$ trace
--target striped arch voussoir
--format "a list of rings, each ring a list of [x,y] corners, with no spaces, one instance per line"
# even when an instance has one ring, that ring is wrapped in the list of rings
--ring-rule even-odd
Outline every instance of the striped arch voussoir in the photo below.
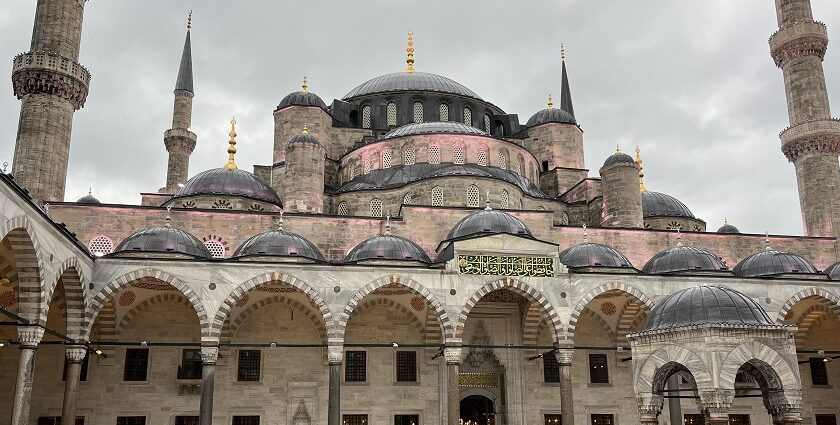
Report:
[[[139,315],[147,311],[155,305],[163,303],[177,304],[180,305],[191,306],[190,302],[183,294],[179,293],[169,292],[151,297],[135,304],[135,306],[125,314],[124,314],[115,328],[115,338],[118,339],[123,330]]]
[[[599,286],[593,289],[578,302],[575,309],[572,314],[569,322],[568,331],[570,338],[574,338],[577,323],[579,318],[588,305],[594,298],[611,291],[620,291],[638,300],[648,311],[652,310],[654,305],[650,298],[641,291],[634,287],[619,281],[614,281]]]
[[[790,297],[780,310],[775,321],[780,324],[784,323],[786,315],[792,310],[796,303],[809,298],[816,298],[840,319],[840,296],[825,288],[811,287],[797,293]]]
[[[49,293],[46,299],[51,300],[55,291],[61,283],[63,289],[66,306],[67,333],[69,337],[79,340],[84,336],[86,295],[85,279],[77,258],[71,257],[63,262],[58,271],[53,282],[48,289]],[[51,308],[48,304],[47,308]]]
[[[19,216],[10,219],[0,226],[0,240],[7,238],[15,255],[15,268],[17,272],[18,297],[19,301],[19,313],[28,320],[44,325],[46,324],[46,306],[47,294],[43,259],[41,257],[41,248],[33,226],[27,217]]]
[[[320,316],[320,312],[314,311],[308,306],[292,298],[280,295],[277,295],[258,300],[251,303],[235,317],[231,317],[231,319],[226,321],[222,329],[220,337],[222,343],[230,343],[241,325],[253,314],[271,305],[284,305],[302,314],[307,317],[318,334],[320,340],[326,342],[327,334],[325,326]]]

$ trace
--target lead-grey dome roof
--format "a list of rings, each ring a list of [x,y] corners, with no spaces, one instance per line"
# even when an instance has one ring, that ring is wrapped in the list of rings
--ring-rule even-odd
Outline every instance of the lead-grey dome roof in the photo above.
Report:
[[[685,204],[672,196],[657,192],[646,191],[641,194],[643,213],[644,217],[679,217],[696,218]]]
[[[380,140],[388,139],[412,135],[442,133],[448,133],[465,134],[486,136],[487,133],[479,129],[462,123],[451,121],[445,122],[429,122],[408,124],[395,129],[384,135]]]
[[[622,254],[613,248],[605,245],[589,242],[585,242],[565,249],[559,255],[559,261],[570,268],[606,267],[609,268],[631,268],[633,267],[629,260]]]
[[[761,306],[745,295],[735,290],[719,286],[700,286],[678,291],[656,304],[651,313],[644,331],[655,331],[697,325],[721,324],[730,325],[752,325],[765,326],[774,324]]]
[[[705,250],[688,246],[681,245],[661,252],[652,257],[645,265],[643,269],[643,273],[656,274],[664,274],[695,271],[726,271],[727,267],[719,257]]]
[[[458,82],[436,74],[421,72],[396,72],[376,77],[361,84],[346,94],[343,98],[345,100],[368,95],[380,93],[408,91],[435,92],[459,95],[475,99],[482,100],[478,95]]]
[[[302,257],[317,261],[326,262],[325,258],[315,245],[305,238],[297,234],[278,229],[253,236],[244,242],[234,253],[234,257],[258,256],[281,257]]]
[[[88,194],[78,199],[76,202],[82,204],[100,204],[101,202],[89,192]]]
[[[430,259],[424,250],[415,243],[403,237],[388,234],[375,236],[364,241],[352,248],[345,258],[345,263],[353,263],[366,260],[390,260],[417,261],[427,263],[431,263]]]
[[[280,206],[282,203],[275,191],[262,179],[251,173],[240,169],[217,168],[202,172],[189,179],[185,185],[178,191],[175,198],[196,195],[237,195],[263,201]]]
[[[576,124],[576,120],[573,115],[561,109],[551,107],[553,108],[547,108],[537,112],[529,118],[526,124],[527,127],[530,127],[546,123],[553,122],[567,124]]]
[[[773,250],[767,250],[754,254],[744,259],[733,268],[733,272],[740,277],[755,277],[772,276],[786,274],[813,274],[818,273],[816,269],[809,261],[798,255],[790,253]]]
[[[840,262],[838,262],[833,264],[824,270],[823,274],[824,273],[829,276],[830,280],[840,280]]]
[[[740,233],[739,229],[736,227],[732,225],[727,222],[717,230],[717,233],[730,234],[736,234]]]
[[[114,250],[111,255],[116,255],[120,253],[158,253],[181,254],[199,258],[211,258],[211,254],[202,242],[197,238],[186,231],[167,226],[162,226],[138,231],[124,239]]]
[[[308,91],[297,91],[289,94],[281,100],[276,109],[278,110],[290,106],[314,106],[326,110],[327,108],[326,104],[320,97],[313,93]]]
[[[620,163],[624,163],[635,164],[635,160],[627,154],[622,152],[616,152],[609,156],[604,162],[603,166],[607,166]]]
[[[509,234],[523,236],[531,236],[531,232],[524,223],[517,218],[503,211],[491,209],[485,209],[471,213],[462,219],[452,227],[447,237],[448,240],[479,234]]]

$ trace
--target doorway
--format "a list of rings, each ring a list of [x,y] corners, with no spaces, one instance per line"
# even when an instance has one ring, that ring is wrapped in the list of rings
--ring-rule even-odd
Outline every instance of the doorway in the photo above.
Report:
[[[469,423],[479,425],[495,425],[495,411],[493,401],[484,396],[478,395],[472,395],[464,398],[460,402],[460,417],[464,424]]]

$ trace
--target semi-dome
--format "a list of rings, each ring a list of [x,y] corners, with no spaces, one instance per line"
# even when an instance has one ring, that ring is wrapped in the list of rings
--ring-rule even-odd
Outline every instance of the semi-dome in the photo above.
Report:
[[[813,274],[817,273],[816,268],[807,260],[796,254],[767,249],[767,250],[751,255],[740,262],[733,268],[733,272],[740,277],[765,277],[787,274]]]
[[[717,231],[717,233],[730,234],[737,234],[741,233],[738,228],[730,224],[729,224],[728,220],[725,220],[725,222]]]
[[[653,217],[685,217],[694,219],[695,217],[685,204],[672,196],[657,192],[646,191],[641,194],[643,213],[644,218]]]
[[[326,261],[323,255],[314,244],[305,238],[297,234],[285,231],[281,228],[253,236],[244,242],[235,252],[234,257],[300,257],[322,262]]]
[[[622,163],[635,164],[635,160],[629,155],[620,151],[616,150],[616,152],[608,157],[605,161],[603,165],[604,167],[616,164]]]
[[[90,191],[84,196],[78,199],[76,202],[82,204],[99,204],[102,202],[92,195],[92,191],[88,190]]]
[[[198,174],[191,178],[187,182],[176,194],[175,198],[197,195],[234,195],[247,197],[277,205],[283,205],[275,191],[264,180],[249,172],[236,168],[215,168]]]
[[[465,237],[480,234],[508,234],[524,236],[531,236],[531,232],[524,223],[517,218],[503,211],[486,208],[485,209],[471,213],[454,225],[447,236],[447,240]]]
[[[553,108],[547,108],[537,112],[530,117],[526,124],[527,127],[531,127],[550,122],[566,124],[576,124],[576,118],[571,114],[561,109],[551,107]]]
[[[301,90],[290,93],[281,100],[276,109],[278,110],[290,106],[311,106],[318,107],[325,110],[327,109],[325,102],[317,95],[309,91],[306,77],[304,77],[302,87],[301,85]]]
[[[585,242],[565,249],[559,255],[559,261],[571,269],[580,268],[599,267],[612,268],[631,268],[633,267],[629,260],[622,254],[613,248],[606,245],[589,242]]]
[[[667,297],[656,305],[651,313],[644,331],[653,331],[699,325],[741,325],[766,326],[774,324],[761,306],[745,295],[735,290],[719,286],[700,286],[679,291]]]
[[[152,253],[179,254],[199,258],[211,258],[212,256],[206,247],[198,238],[187,232],[167,225],[138,231],[124,239],[114,250],[111,255],[118,255],[122,253]]]
[[[831,280],[840,280],[840,262],[838,262],[833,264],[824,270],[824,274],[828,275]]]
[[[354,263],[367,260],[386,260],[417,261],[425,263],[431,263],[430,259],[423,249],[409,239],[399,236],[388,234],[372,237],[360,243],[350,250],[346,256],[344,261],[347,263]]]
[[[457,82],[446,77],[435,74],[423,72],[395,72],[376,77],[365,82],[353,89],[344,96],[343,101],[358,97],[381,93],[411,91],[426,92],[436,92],[463,96],[479,100],[483,100],[476,93]]]
[[[478,135],[487,136],[486,132],[474,127],[462,123],[451,121],[445,122],[429,122],[408,124],[392,130],[383,136],[381,140],[413,135],[454,133],[459,134]]]
[[[654,274],[663,274],[698,271],[726,271],[727,267],[719,257],[705,250],[684,245],[680,245],[661,252],[652,257],[643,268],[643,273]]]

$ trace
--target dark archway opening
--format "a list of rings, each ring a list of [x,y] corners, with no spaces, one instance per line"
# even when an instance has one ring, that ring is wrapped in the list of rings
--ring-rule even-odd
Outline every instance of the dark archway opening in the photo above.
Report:
[[[460,417],[464,424],[470,423],[480,425],[492,425],[495,423],[494,416],[494,402],[485,396],[477,395],[472,395],[464,398],[460,402]]]

